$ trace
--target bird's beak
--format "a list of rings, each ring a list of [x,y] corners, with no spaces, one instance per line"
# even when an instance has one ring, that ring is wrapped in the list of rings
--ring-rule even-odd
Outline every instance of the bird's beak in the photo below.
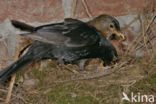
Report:
[[[117,35],[117,38],[118,36],[121,41],[125,41],[126,39],[125,35],[119,31],[114,31],[113,33]]]

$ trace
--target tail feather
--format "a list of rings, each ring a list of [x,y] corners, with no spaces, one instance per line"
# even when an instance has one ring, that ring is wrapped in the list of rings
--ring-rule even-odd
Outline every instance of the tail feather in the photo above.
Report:
[[[7,81],[8,81],[9,78],[24,66],[30,63],[31,61],[32,63],[32,59],[28,58],[24,56],[25,57],[22,57],[11,65],[9,66],[5,69],[0,72],[0,82],[3,83]]]
[[[15,20],[11,20],[12,25],[17,28],[24,31],[33,32],[35,31],[35,27],[34,27],[23,22],[22,22]]]

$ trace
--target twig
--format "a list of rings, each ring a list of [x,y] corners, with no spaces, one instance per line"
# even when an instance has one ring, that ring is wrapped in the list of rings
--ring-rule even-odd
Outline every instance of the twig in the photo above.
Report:
[[[141,25],[142,29],[143,41],[143,42],[145,46],[145,48],[148,54],[149,54],[149,49],[148,51],[147,43],[145,42],[147,42],[145,30],[144,23],[142,19],[140,18],[139,18]]]
[[[88,6],[85,0],[81,0],[86,12],[90,19],[91,17],[92,19],[92,16],[88,8]]]
[[[5,101],[5,99],[1,98],[0,97],[0,101]]]
[[[79,74],[79,72],[75,70],[68,67],[65,67],[65,69],[75,74]]]
[[[5,102],[7,104],[9,103],[11,98],[12,92],[14,85],[16,77],[16,74],[12,75],[14,76],[11,76],[11,82],[10,80],[8,91]],[[22,56],[23,54],[19,55],[18,54],[15,58],[15,60]],[[27,50],[27,49],[28,48],[24,49]],[[24,51],[23,50],[23,52],[24,52]]]
[[[138,44],[139,43],[141,38],[140,38],[142,34],[138,35],[129,47],[126,52],[127,55],[128,53],[132,48],[133,47],[134,47],[136,48]],[[154,15],[154,16],[151,20],[146,29],[144,33],[146,37],[146,34],[148,31],[150,27],[154,21],[156,17],[156,15]],[[134,45],[135,43],[135,46]]]
[[[127,62],[126,62],[124,63],[123,63],[118,66],[114,66],[114,69],[113,67],[112,71],[106,73],[106,71],[105,71],[98,73],[93,73],[92,75],[80,74],[81,75],[77,77],[79,78],[76,78],[72,79],[72,78],[68,80],[59,81],[55,81],[55,83],[64,83],[73,81],[86,80],[95,79],[105,77],[114,73],[117,71],[119,71],[120,68],[120,71],[123,67],[126,68],[123,66],[127,65]],[[81,77],[81,78],[80,79],[80,77]]]
[[[144,37],[148,31],[150,28],[150,27],[154,21],[156,17],[156,14],[151,20],[148,26],[147,27],[145,34],[144,32]],[[146,41],[146,44],[148,44],[148,43],[152,45],[151,41],[149,40],[152,40],[156,37],[151,38],[150,39],[148,35],[147,39],[148,37],[148,41]],[[143,45],[139,47],[139,49],[143,47]]]
[[[10,82],[8,91],[7,96],[5,102],[7,104],[10,102],[11,97],[14,84],[16,76],[15,74],[11,77],[11,81]]]
[[[71,17],[72,17],[76,16],[75,15],[77,4],[77,0],[73,0],[71,14],[72,12]]]
[[[148,35],[146,33],[149,31],[150,27],[154,21],[156,17],[156,15],[154,16],[153,17],[149,23],[145,31],[144,30],[144,35],[142,36],[144,36]],[[140,35],[141,35],[141,34],[140,33]],[[139,37],[140,37],[140,36],[139,35]]]
[[[145,35],[154,21],[156,17],[156,13],[151,20],[148,26],[147,27],[146,32],[145,30]]]
[[[24,100],[25,99],[19,96],[17,96],[13,94],[10,94],[14,97],[20,99],[26,104],[28,103]],[[2,89],[0,89],[0,93],[1,92],[7,93],[9,91]],[[4,101],[5,101],[5,100],[4,99]]]
[[[8,92],[6,90],[2,89],[0,89],[0,92]]]

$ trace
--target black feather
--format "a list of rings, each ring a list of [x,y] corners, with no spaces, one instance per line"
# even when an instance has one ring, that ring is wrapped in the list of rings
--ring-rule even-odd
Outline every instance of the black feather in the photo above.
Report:
[[[28,36],[33,37],[35,41],[31,44],[26,54],[10,66],[5,69],[4,70],[0,75],[0,80],[3,81],[7,80],[10,76],[20,70],[25,65],[32,62],[33,61],[39,61],[45,59],[53,59],[57,60],[61,63],[67,64],[70,63],[72,64],[77,62],[80,60],[92,58],[98,58],[102,59],[105,63],[105,64],[109,64],[113,61],[114,57],[117,57],[117,53],[116,50],[110,42],[97,30],[93,27],[81,21],[73,19],[66,19],[64,22],[40,26],[35,28],[24,23],[16,21],[12,21],[12,24],[17,28],[31,32],[33,32],[25,36]]]
[[[11,20],[12,25],[17,28],[24,31],[32,32],[36,29],[34,27],[24,23],[24,22],[17,21],[15,20]]]

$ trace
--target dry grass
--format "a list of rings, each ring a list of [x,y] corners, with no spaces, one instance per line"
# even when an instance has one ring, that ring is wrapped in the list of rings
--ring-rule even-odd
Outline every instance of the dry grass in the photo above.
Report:
[[[64,67],[60,68],[61,67],[57,67],[56,63],[52,61],[43,69],[45,70],[40,71],[37,69],[33,69],[33,71],[28,73],[30,74],[29,75],[30,79],[34,79],[38,80],[36,84],[32,86],[31,85],[29,86],[24,84],[20,84],[16,87],[14,89],[13,95],[11,100],[12,104],[67,104],[122,104],[121,99],[122,95],[121,95],[123,91],[127,93],[134,91],[135,92],[141,92],[145,94],[152,94],[156,96],[156,58],[152,58],[151,62],[146,62],[146,61],[142,59],[138,59],[133,62],[130,62],[127,64],[118,69],[116,67],[115,72],[113,68],[109,70],[109,72],[113,71],[113,72],[106,76],[102,76],[98,77],[98,76],[100,72],[93,70],[87,69],[86,73],[81,74],[75,74],[69,71]],[[74,66],[68,66],[74,70],[78,70],[78,68]],[[4,96],[5,95],[7,91],[7,89],[3,90],[0,90],[1,93],[2,91]],[[118,64],[118,65],[123,63],[121,60]],[[93,79],[93,72],[96,75]],[[85,77],[83,76],[86,75]]]

